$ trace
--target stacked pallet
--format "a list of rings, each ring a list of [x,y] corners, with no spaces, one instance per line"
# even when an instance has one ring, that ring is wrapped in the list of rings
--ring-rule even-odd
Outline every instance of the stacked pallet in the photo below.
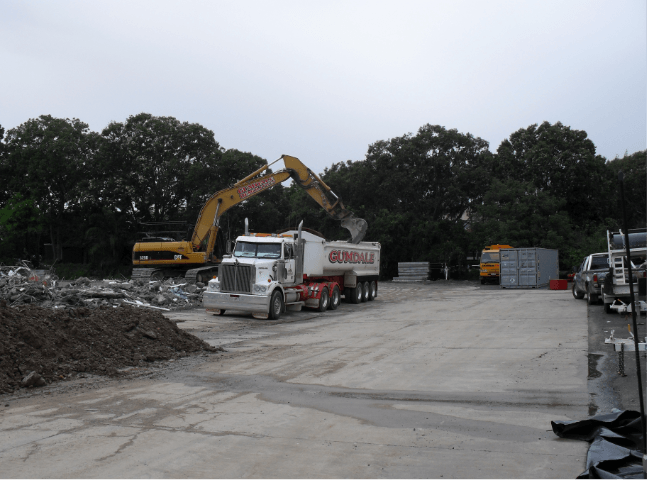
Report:
[[[429,279],[430,267],[429,262],[398,262],[398,277],[394,277],[392,281],[399,282],[421,282]]]

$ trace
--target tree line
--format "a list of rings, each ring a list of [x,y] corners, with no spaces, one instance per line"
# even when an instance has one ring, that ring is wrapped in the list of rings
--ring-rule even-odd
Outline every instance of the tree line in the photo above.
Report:
[[[610,160],[598,155],[586,132],[548,121],[515,131],[492,153],[486,140],[437,125],[424,125],[415,133],[371,143],[364,159],[333,164],[320,175],[353,213],[369,222],[366,240],[382,243],[382,271],[386,278],[397,275],[397,261],[433,261],[463,267],[487,244],[502,243],[520,247],[559,248],[562,269],[580,262],[584,255],[606,249],[605,230],[621,226],[617,174],[621,169],[625,174],[625,188],[630,228],[644,227],[646,215],[646,150]],[[164,229],[163,224],[175,222],[176,237],[188,238],[203,203],[212,195],[264,165],[266,160],[248,152],[221,148],[213,132],[196,123],[142,113],[108,125],[100,133],[91,131],[83,121],[44,115],[6,131],[0,128],[0,261],[10,263],[16,258],[37,258],[48,254],[54,261],[73,261],[91,264],[99,274],[130,263],[132,245],[151,229]],[[243,230],[243,219],[248,216],[254,231],[270,232],[296,226],[299,221],[333,239],[347,238],[347,233],[295,185],[278,185],[229,211],[221,223],[232,239]]]

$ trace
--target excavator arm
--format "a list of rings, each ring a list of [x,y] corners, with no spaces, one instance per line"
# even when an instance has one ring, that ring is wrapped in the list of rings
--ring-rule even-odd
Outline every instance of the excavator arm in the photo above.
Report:
[[[215,193],[203,206],[197,220],[191,240],[194,251],[204,250],[211,256],[213,252],[218,231],[220,218],[228,209],[288,179],[291,175],[284,170],[264,175],[261,174],[270,167],[265,165],[232,186]]]
[[[342,226],[351,232],[351,243],[359,243],[364,238],[367,228],[367,222],[354,216],[354,214],[345,208],[340,198],[322,181],[320,177],[304,165],[298,158],[287,155],[283,155],[280,159],[284,160],[285,168],[274,173],[262,174],[274,163],[266,165],[231,186],[216,193],[205,203],[199,215],[191,240],[194,251],[205,251],[212,257],[219,225],[220,217],[230,208],[290,178],[301,187],[333,218],[340,221]]]

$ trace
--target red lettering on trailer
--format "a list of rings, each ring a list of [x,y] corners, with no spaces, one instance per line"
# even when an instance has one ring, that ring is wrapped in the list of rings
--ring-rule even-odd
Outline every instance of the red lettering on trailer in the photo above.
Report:
[[[274,177],[268,178],[242,187],[237,190],[240,198],[243,199],[248,197],[256,193],[266,189],[274,185],[276,181]]]
[[[338,251],[334,250],[329,253],[329,263],[344,263],[367,264],[375,264],[375,253],[361,252],[361,253],[349,251],[340,250]]]

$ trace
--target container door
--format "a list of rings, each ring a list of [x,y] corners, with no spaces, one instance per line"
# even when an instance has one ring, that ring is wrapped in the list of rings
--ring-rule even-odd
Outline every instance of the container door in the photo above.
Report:
[[[521,286],[532,287],[537,285],[536,252],[534,249],[526,249],[520,252],[519,272],[519,285]]]
[[[506,249],[500,250],[500,284],[504,287],[508,286],[510,287],[514,287],[518,286],[518,253],[516,250]]]

